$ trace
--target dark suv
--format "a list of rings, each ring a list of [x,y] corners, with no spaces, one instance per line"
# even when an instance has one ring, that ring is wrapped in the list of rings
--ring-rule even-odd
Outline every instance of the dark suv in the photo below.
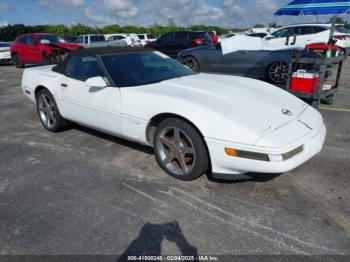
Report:
[[[164,34],[155,41],[148,44],[145,46],[148,47],[153,48],[158,50],[169,56],[174,57],[181,51],[185,49],[196,47],[202,45],[211,45],[211,38],[206,32],[202,31],[175,31]]]

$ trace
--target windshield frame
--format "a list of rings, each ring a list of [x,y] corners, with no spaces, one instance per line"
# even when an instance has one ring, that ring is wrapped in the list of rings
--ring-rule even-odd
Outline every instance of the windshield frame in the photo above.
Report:
[[[135,87],[139,86],[150,85],[163,82],[163,81],[167,81],[173,79],[179,78],[192,75],[195,75],[200,74],[193,71],[189,68],[187,67],[190,70],[188,74],[180,76],[176,76],[159,79],[155,81],[148,81],[142,82],[138,84],[128,85],[122,85],[124,86],[119,85],[115,82],[113,77],[105,63],[104,58],[106,57],[123,55],[134,54],[151,53],[160,52],[156,50],[152,50],[154,51],[150,51],[130,52],[112,54],[100,55],[99,54],[98,58],[102,67],[102,68],[110,82],[112,87],[121,88]],[[175,59],[174,59],[170,57],[168,58],[163,58],[165,59],[169,59],[173,61],[174,63],[178,63],[180,66],[184,66],[186,68],[186,66]]]

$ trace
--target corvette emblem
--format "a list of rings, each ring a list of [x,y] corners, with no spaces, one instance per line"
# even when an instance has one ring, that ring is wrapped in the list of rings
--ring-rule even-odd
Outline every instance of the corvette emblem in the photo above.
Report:
[[[281,112],[285,115],[290,116],[294,115],[293,114],[290,110],[284,109],[281,110]]]

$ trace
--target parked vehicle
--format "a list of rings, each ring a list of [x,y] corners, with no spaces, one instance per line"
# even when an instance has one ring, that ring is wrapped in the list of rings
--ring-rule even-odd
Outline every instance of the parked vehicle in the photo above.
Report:
[[[77,36],[65,36],[64,39],[67,43],[75,43],[77,38]]]
[[[280,173],[288,171],[302,164],[320,151],[324,142],[326,130],[320,113],[299,99],[281,89],[267,83],[252,79],[211,74],[197,74],[185,66],[159,52],[146,48],[112,48],[83,49],[70,54],[65,61],[56,66],[29,68],[24,71],[22,82],[23,93],[35,102],[40,121],[48,131],[56,132],[68,126],[67,120],[153,147],[157,162],[167,173],[176,178],[184,180],[191,180],[197,178],[206,172],[221,173],[233,175],[248,172],[271,173]]]
[[[249,35],[247,36],[254,37],[264,38],[269,34],[265,33],[251,33],[246,35]]]
[[[12,60],[11,58],[10,45],[9,43],[5,42],[0,42],[0,63],[8,62]]]
[[[292,50],[282,50],[272,51],[266,50],[244,51],[239,51],[230,53],[223,55],[220,44],[213,46],[205,46],[184,50],[179,53],[178,56],[186,65],[196,72],[211,72],[237,75],[265,80],[275,84],[281,84],[286,82],[288,75],[288,65]]]
[[[293,47],[294,48],[305,48],[306,45],[316,43],[328,43],[330,34],[331,24],[296,24],[283,27],[269,35],[266,36],[265,39],[270,47],[275,48]],[[341,25],[336,25],[335,29],[334,38],[336,40],[336,44],[347,52],[349,52],[350,46],[350,32]]]
[[[141,45],[144,46],[147,44],[148,44],[157,40],[157,39],[154,35],[150,34],[138,34],[138,37],[141,41]]]
[[[17,68],[25,67],[25,64],[47,64],[56,63],[62,60],[66,56],[68,52],[82,48],[82,46],[77,44],[66,43],[64,39],[58,36],[52,34],[44,33],[35,33],[31,34],[26,34],[18,36],[12,44],[11,47],[11,56]]]
[[[112,42],[121,41],[121,40],[125,41],[127,46],[142,46],[140,38],[135,34],[109,34],[105,36],[108,42]]]
[[[219,38],[216,32],[217,31],[212,31],[208,32],[208,33],[211,39],[212,44],[214,44],[214,45],[218,43],[219,42]]]
[[[148,47],[156,49],[160,51],[169,56],[174,57],[182,50],[195,47],[202,45],[211,45],[211,39],[207,33],[203,31],[177,31],[171,32],[165,34],[160,37],[155,41],[146,45]]]
[[[224,39],[235,36],[237,34],[231,33],[227,33],[229,34],[222,35],[219,37],[218,42],[219,44],[223,38]]]
[[[122,46],[126,46],[126,42],[122,40],[114,41],[107,42],[104,35],[93,34],[90,34],[86,35],[82,35],[78,36],[75,42],[80,44],[81,45],[85,48],[99,47]]]

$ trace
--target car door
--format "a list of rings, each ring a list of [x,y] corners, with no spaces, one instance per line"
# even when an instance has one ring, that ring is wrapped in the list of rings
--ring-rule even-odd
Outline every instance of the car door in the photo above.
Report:
[[[306,45],[316,43],[326,43],[328,40],[328,36],[323,34],[318,34],[319,30],[313,26],[299,26],[301,27],[296,27],[295,30],[296,40],[295,47],[305,48]]]
[[[27,37],[27,41],[26,50],[28,57],[28,61],[37,63],[42,60],[41,57],[41,53],[40,46],[39,48],[40,43],[34,36],[30,35],[28,36]]]
[[[182,50],[189,48],[190,37],[189,32],[179,31],[178,31],[174,33],[174,39],[170,49],[169,50],[169,55],[171,56],[175,56]]]
[[[170,32],[170,33],[165,34],[158,39],[154,44],[156,49],[168,55],[170,55],[175,52],[173,52],[174,44],[173,39],[174,41],[174,32]]]
[[[26,35],[22,36],[20,36],[17,40],[15,44],[16,46],[16,51],[19,55],[21,60],[24,62],[28,62],[28,53],[26,51],[27,44],[28,40],[27,41],[28,36]]]
[[[294,29],[293,27],[289,27],[287,28],[283,28],[269,35],[264,38],[264,45],[266,49],[279,49],[290,48],[294,41],[293,35],[294,37]]]
[[[108,86],[104,88],[96,88],[87,86],[85,82],[88,78],[99,76],[103,77],[108,82],[104,71],[100,65],[99,59],[95,56],[77,54],[72,56],[67,67],[66,76],[63,76],[60,82],[62,105],[60,109],[63,116],[74,121],[109,133],[118,135],[121,131],[120,110],[120,92],[119,88]]]

